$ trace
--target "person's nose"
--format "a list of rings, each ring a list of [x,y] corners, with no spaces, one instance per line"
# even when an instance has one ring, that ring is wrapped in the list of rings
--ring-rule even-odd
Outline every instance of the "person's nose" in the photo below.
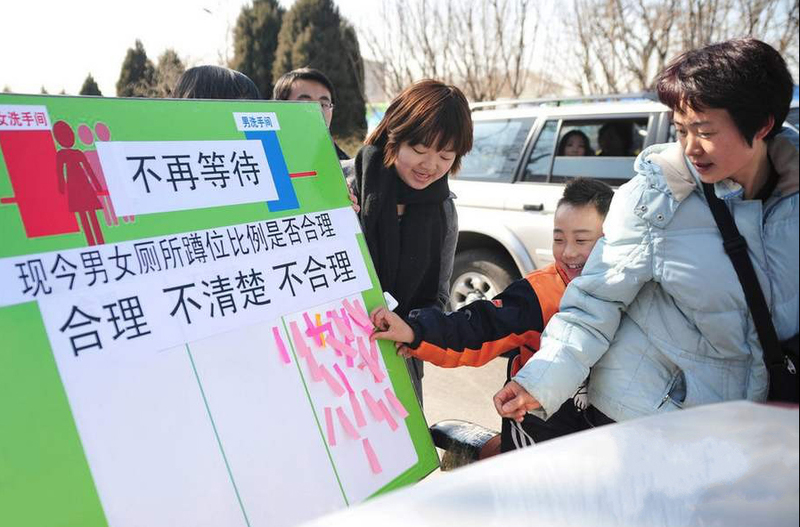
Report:
[[[703,150],[698,139],[696,135],[691,133],[687,133],[685,140],[684,146],[685,154],[690,157],[696,157],[702,154]]]
[[[568,242],[565,246],[564,250],[563,255],[565,259],[571,259],[577,257],[579,254],[578,248],[576,244]]]

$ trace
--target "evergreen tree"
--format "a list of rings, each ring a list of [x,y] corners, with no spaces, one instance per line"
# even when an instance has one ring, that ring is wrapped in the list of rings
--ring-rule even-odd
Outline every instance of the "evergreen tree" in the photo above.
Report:
[[[155,79],[152,96],[159,97],[169,97],[177,82],[178,78],[182,75],[185,70],[185,66],[176,52],[172,49],[168,49],[159,57],[155,72]]]
[[[229,66],[243,73],[252,79],[265,99],[271,99],[273,88],[273,64],[284,10],[279,4],[277,0],[254,0],[252,6],[243,6],[234,29],[234,56]]]
[[[46,95],[49,94],[44,85],[43,84],[40,88],[40,94]]]
[[[90,72],[86,78],[80,90],[79,95],[87,95],[102,96],[100,89]]]
[[[127,52],[121,68],[120,76],[116,85],[117,96],[122,97],[142,97],[148,95],[154,83],[155,77],[155,69],[152,62],[148,58],[141,41],[136,39],[134,48],[129,48]]]
[[[355,31],[352,25],[340,16],[338,9],[332,0],[297,0],[285,15],[279,36],[275,62],[273,66],[273,77],[277,79],[281,75],[296,68],[307,67],[318,69],[329,77],[335,89],[335,107],[331,130],[335,137],[344,141],[355,139],[360,142],[366,133],[366,110],[363,91],[364,81],[364,67]]]

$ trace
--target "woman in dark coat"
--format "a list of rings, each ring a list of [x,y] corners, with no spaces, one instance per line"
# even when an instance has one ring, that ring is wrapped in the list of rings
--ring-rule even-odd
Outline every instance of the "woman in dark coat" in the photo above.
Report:
[[[367,243],[382,287],[400,303],[394,311],[404,318],[412,309],[435,306],[443,309],[447,302],[458,228],[447,176],[458,171],[462,157],[471,149],[473,132],[470,112],[467,100],[459,89],[433,80],[423,80],[408,87],[391,102],[382,121],[369,136],[355,158],[353,189],[360,207],[359,215]],[[418,397],[421,401],[422,362],[410,358],[409,369]]]

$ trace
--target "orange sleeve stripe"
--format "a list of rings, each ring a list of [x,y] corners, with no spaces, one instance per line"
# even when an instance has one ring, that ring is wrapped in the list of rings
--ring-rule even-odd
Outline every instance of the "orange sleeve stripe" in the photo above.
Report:
[[[424,341],[416,350],[410,350],[413,356],[419,359],[444,368],[451,368],[463,366],[480,367],[501,354],[511,350],[529,342],[534,338],[538,340],[540,332],[531,330],[521,334],[512,334],[500,339],[490,342],[484,343],[480,349],[472,349],[466,348],[460,352],[449,348],[445,349]]]

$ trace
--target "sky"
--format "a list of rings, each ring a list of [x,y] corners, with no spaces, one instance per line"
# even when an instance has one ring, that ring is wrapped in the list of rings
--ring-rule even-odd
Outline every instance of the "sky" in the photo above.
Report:
[[[113,96],[122,63],[128,48],[133,47],[137,38],[141,40],[150,59],[155,63],[165,49],[174,48],[187,65],[218,64],[224,55],[232,56],[232,39],[230,32],[242,7],[248,0],[3,0],[0,5],[0,90],[6,87],[17,93],[39,93],[42,87],[51,93],[77,94],[89,72],[94,77],[104,95]],[[342,15],[352,21],[372,1],[338,0],[337,4]],[[284,7],[289,7],[294,0],[279,0]]]

